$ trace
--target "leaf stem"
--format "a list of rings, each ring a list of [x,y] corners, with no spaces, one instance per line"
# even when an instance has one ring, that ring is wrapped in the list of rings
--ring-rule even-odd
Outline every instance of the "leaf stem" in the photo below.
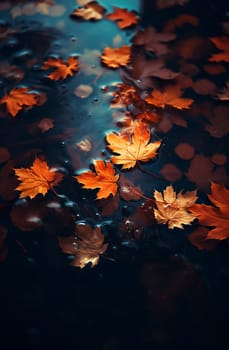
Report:
[[[141,164],[139,164],[141,163],[137,161],[136,163],[138,168],[139,168],[140,171],[153,177],[158,179],[166,181],[163,177],[148,170],[143,168]]]

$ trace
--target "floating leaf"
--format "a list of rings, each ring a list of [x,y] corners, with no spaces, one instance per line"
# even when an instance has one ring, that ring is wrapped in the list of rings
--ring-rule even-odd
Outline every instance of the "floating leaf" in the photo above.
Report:
[[[72,17],[80,18],[86,20],[100,20],[102,19],[105,12],[106,11],[104,7],[100,5],[99,4],[97,1],[89,1],[91,2],[87,2],[85,5],[74,10],[71,14]]]
[[[158,223],[163,224],[167,224],[170,229],[179,228],[184,229],[183,225],[187,225],[191,224],[196,217],[191,213],[189,209],[197,200],[196,191],[187,191],[184,195],[182,190],[177,195],[176,193],[171,185],[166,187],[166,188],[163,192],[163,194],[155,190],[154,197],[156,205],[156,209],[154,209],[154,214],[156,219]]]
[[[33,164],[30,168],[22,168],[14,169],[16,175],[21,183],[17,186],[16,190],[20,191],[20,198],[24,198],[28,196],[29,198],[33,199],[36,195],[40,193],[44,196],[47,192],[59,183],[63,179],[63,174],[57,172],[54,168],[52,169],[49,168],[47,162],[42,160],[36,157]]]
[[[91,263],[91,268],[97,265],[99,261],[100,254],[103,254],[106,250],[108,245],[104,243],[104,237],[101,231],[101,227],[97,226],[93,228],[88,225],[82,223],[77,225],[76,226],[76,233],[74,236],[66,237],[59,237],[59,243],[64,253],[70,254],[75,256],[71,264],[73,266],[83,268],[89,263]]]
[[[209,59],[210,62],[220,62],[224,61],[225,62],[229,62],[229,37],[223,36],[219,37],[214,37],[210,38],[211,40],[218,49],[223,51],[212,55]]]
[[[214,249],[217,246],[218,242],[217,240],[209,239],[208,240],[207,235],[209,231],[209,229],[205,227],[198,227],[195,231],[190,234],[189,233],[188,239],[191,243],[193,245],[200,250],[204,250],[205,249],[210,251]]]
[[[86,171],[81,174],[74,177],[77,181],[83,184],[83,188],[88,189],[100,189],[97,193],[97,199],[107,198],[111,195],[115,195],[117,191],[118,185],[117,187],[117,182],[119,178],[119,175],[115,175],[115,170],[110,162],[105,162],[102,160],[95,160],[94,163],[95,172],[91,171]]]
[[[105,47],[103,52],[101,56],[101,61],[107,66],[111,68],[117,68],[120,66],[124,66],[129,62],[130,58],[131,50],[130,46],[124,45],[122,47],[118,48]]]
[[[132,11],[129,11],[125,8],[114,7],[114,11],[106,16],[106,18],[112,21],[117,21],[119,28],[124,29],[133,25],[137,24],[138,22],[139,17]]]
[[[229,229],[228,231],[229,223],[229,191],[224,185],[211,182],[211,194],[207,195],[209,199],[213,205],[200,204],[196,204],[191,207],[190,211],[198,218],[200,225],[212,227],[208,232],[207,237],[209,239],[223,240],[229,238]]]
[[[188,24],[194,26],[198,26],[199,22],[199,19],[196,17],[190,14],[181,14],[176,17],[171,19],[166,22],[164,29],[165,32],[172,32],[176,30],[178,28],[186,24]]]
[[[133,134],[130,136],[125,134],[121,134],[111,133],[106,136],[106,140],[108,144],[108,148],[112,151],[118,155],[112,157],[112,162],[115,164],[122,164],[122,169],[127,169],[131,168],[135,166],[137,161],[147,162],[155,157],[160,146],[161,142],[157,141],[150,144],[150,133],[149,129],[141,124],[139,124],[134,130]]]
[[[182,92],[183,91],[179,88],[173,86],[169,86],[164,92],[155,89],[152,93],[145,98],[145,101],[148,103],[158,107],[165,108],[166,105],[169,105],[177,109],[188,109],[194,101],[193,99],[185,98],[181,98]]]
[[[176,36],[175,34],[171,33],[157,32],[155,28],[151,26],[148,26],[143,32],[142,30],[137,32],[135,36],[133,37],[132,41],[134,45],[143,45],[145,50],[147,51],[154,52],[159,55],[161,55],[165,54],[169,51],[166,44],[168,42],[175,40]]]
[[[54,67],[54,71],[48,75],[48,79],[55,80],[66,79],[68,75],[69,76],[73,76],[76,71],[77,73],[78,69],[78,61],[77,57],[69,56],[66,62],[63,62],[62,59],[58,58],[51,57],[46,61],[43,64],[41,68],[44,70],[48,70]]]
[[[20,110],[25,108],[25,107],[37,105],[38,103],[38,93],[31,92],[29,88],[27,87],[16,87],[11,90],[9,94],[5,94],[0,100],[0,104],[6,104],[7,110],[14,118]]]

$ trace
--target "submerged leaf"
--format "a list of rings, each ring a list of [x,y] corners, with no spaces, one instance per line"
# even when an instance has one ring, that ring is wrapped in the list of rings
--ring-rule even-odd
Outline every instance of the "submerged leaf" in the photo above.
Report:
[[[76,232],[74,236],[66,237],[59,237],[59,243],[64,253],[75,255],[74,259],[71,264],[73,266],[83,268],[89,263],[91,263],[91,268],[97,265],[99,261],[100,254],[102,254],[106,251],[108,244],[104,244],[104,237],[101,231],[101,227],[97,226],[93,228],[88,225],[82,223],[77,225],[76,226]]]

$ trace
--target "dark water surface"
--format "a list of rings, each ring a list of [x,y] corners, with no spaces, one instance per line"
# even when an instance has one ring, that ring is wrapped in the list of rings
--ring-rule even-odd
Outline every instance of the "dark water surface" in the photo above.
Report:
[[[0,106],[0,190],[1,230],[8,233],[1,255],[7,255],[0,264],[1,290],[1,349],[14,345],[33,348],[97,349],[101,350],[185,348],[214,345],[221,349],[228,349],[229,343],[228,331],[229,311],[228,303],[229,283],[228,245],[226,241],[220,242],[214,250],[199,250],[189,242],[188,236],[196,226],[186,226],[184,230],[170,230],[164,225],[151,225],[137,224],[135,213],[143,201],[128,201],[120,199],[118,208],[107,215],[95,199],[96,191],[85,190],[71,177],[83,169],[88,169],[93,159],[110,159],[104,138],[107,132],[121,129],[119,119],[126,114],[126,108],[111,108],[112,95],[117,89],[117,84],[124,82],[133,86],[143,95],[156,86],[161,89],[168,84],[168,80],[152,77],[153,59],[166,59],[166,67],[182,74],[181,85],[186,86],[185,97],[195,99],[191,110],[179,111],[169,107],[160,112],[160,123],[151,126],[153,140],[163,140],[157,160],[143,164],[146,170],[163,175],[166,179],[154,178],[136,168],[123,174],[140,187],[145,195],[151,197],[154,189],[161,191],[171,183],[177,191],[198,189],[199,202],[206,203],[211,181],[228,185],[229,181],[228,151],[229,113],[228,101],[220,101],[216,97],[228,81],[228,62],[214,65],[219,73],[210,73],[208,58],[218,50],[207,38],[229,34],[228,5],[224,2],[191,1],[185,5],[159,10],[153,2],[107,0],[99,2],[110,12],[114,6],[136,11],[141,17],[139,25],[121,31],[112,20],[86,21],[73,19],[70,15],[77,3],[72,0],[40,1],[42,11],[37,12],[39,1],[0,1],[0,79],[1,97],[15,86],[24,85],[42,93],[48,99],[40,105],[19,113],[14,119]],[[171,19],[181,14],[194,15],[200,20],[198,26],[187,23],[175,28],[176,39],[167,45],[170,50],[165,56],[147,51],[142,46],[134,48],[133,61],[128,67],[115,70],[102,66],[100,56],[105,46],[129,45],[136,31],[151,24],[159,33]],[[83,269],[70,266],[71,259],[60,250],[57,237],[73,235],[75,222],[101,226],[109,247],[95,268],[87,266]],[[49,165],[57,167],[66,176],[56,190],[61,196],[53,199],[53,193],[32,200],[20,199],[14,189],[17,185],[12,168],[30,167],[36,155],[44,155]],[[50,56],[66,58],[70,55],[79,57],[79,72],[65,80],[51,81],[41,68],[42,62]],[[192,145],[194,154],[185,160],[174,151],[180,143]],[[88,153],[76,145],[87,138],[93,146]],[[57,210],[49,209],[54,201]],[[138,114],[134,107],[131,112]],[[43,120],[43,129],[39,124]]]

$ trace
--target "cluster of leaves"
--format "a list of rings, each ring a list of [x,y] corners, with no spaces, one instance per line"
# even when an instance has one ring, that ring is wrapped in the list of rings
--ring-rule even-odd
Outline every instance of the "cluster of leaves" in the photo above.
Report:
[[[105,68],[119,69],[123,80],[112,95],[111,109],[126,109],[119,121],[120,131],[107,133],[105,140],[107,148],[112,154],[109,159],[95,159],[92,168],[72,177],[85,189],[97,190],[96,199],[100,202],[103,209],[112,203],[112,210],[116,210],[119,204],[119,196],[126,201],[142,201],[134,217],[139,226],[158,224],[167,225],[169,229],[184,229],[186,225],[191,225],[196,220],[201,226],[189,236],[190,242],[201,249],[212,244],[212,240],[216,241],[229,238],[227,226],[229,208],[228,191],[225,186],[212,182],[211,191],[208,197],[212,205],[197,204],[197,190],[177,193],[172,185],[167,185],[162,192],[155,190],[151,198],[142,193],[141,188],[124,177],[126,172],[136,167],[143,172],[148,172],[141,164],[156,160],[161,146],[161,140],[153,139],[151,128],[159,125],[165,115],[164,110],[171,109],[174,114],[192,108],[195,104],[193,99],[185,96],[188,88],[197,93],[210,95],[222,101],[228,101],[228,81],[224,90],[217,93],[216,87],[204,79],[193,81],[184,71],[191,71],[194,77],[197,69],[194,64],[183,64],[183,71],[175,72],[168,68],[165,55],[172,56],[176,50],[182,59],[189,58],[202,44],[201,40],[191,41],[183,47],[181,42],[174,50],[169,49],[176,39],[175,29],[187,23],[193,26],[198,26],[198,19],[189,15],[182,15],[166,23],[163,31],[159,32],[151,26],[147,28],[138,30],[132,39],[132,44],[114,48],[106,46],[100,56],[100,60]],[[75,235],[68,237],[59,237],[59,243],[64,253],[75,256],[72,265],[82,268],[90,261],[92,267],[98,263],[100,255],[106,251],[107,246],[100,226],[92,227],[86,224],[78,224],[75,228]],[[35,157],[33,164],[27,168],[15,168],[14,172],[19,183],[15,188],[20,194],[20,198],[29,198],[33,200],[39,194],[43,196],[50,190],[58,196],[54,187],[60,183],[64,176],[58,169],[49,167],[45,158]],[[105,19],[117,22],[118,27],[122,30],[137,25],[139,17],[135,12],[115,7],[112,13],[106,14],[106,9],[94,0],[72,11],[71,17],[81,20],[90,20],[95,21]],[[0,99],[0,104],[5,104],[9,114],[14,117],[21,111],[46,102],[43,94],[20,85],[12,89]],[[79,69],[78,57],[69,56],[65,61],[58,57],[48,57],[41,65],[41,70],[51,70],[46,78],[57,81],[73,77]],[[209,63],[229,62],[229,42],[227,36],[211,37],[208,44],[213,43],[221,52],[214,54],[208,58]],[[175,152],[181,159],[188,160],[193,158],[192,165],[203,158],[194,158],[195,151],[189,144],[183,143],[176,147]],[[188,1],[157,1],[156,6],[161,9],[176,5],[183,5]],[[86,152],[91,149],[90,141],[86,139],[76,145]],[[52,122],[46,118],[41,127],[47,130]],[[1,244],[5,255],[4,232]],[[213,162],[220,164],[223,160],[216,157]],[[150,173],[156,177],[165,180],[161,175]],[[188,172],[187,177],[197,184]],[[213,116],[210,122],[215,125]],[[77,97],[81,94],[77,89]]]

